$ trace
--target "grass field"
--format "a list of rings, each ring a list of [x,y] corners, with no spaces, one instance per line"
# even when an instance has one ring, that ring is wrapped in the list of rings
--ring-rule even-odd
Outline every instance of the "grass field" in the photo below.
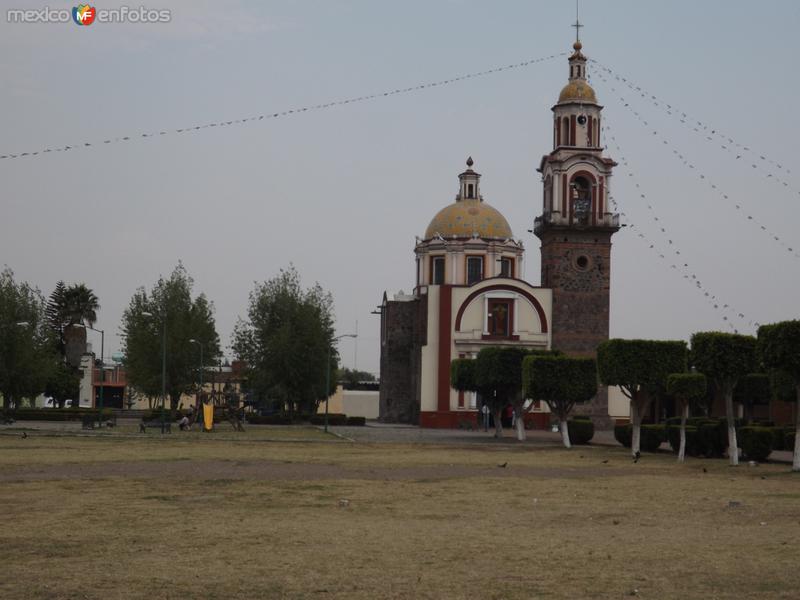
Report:
[[[270,441],[286,433],[233,440],[222,437],[88,437],[0,436],[0,546],[3,550],[0,598],[357,598],[738,598],[797,598],[800,594],[800,479],[785,465],[729,468],[724,461],[692,460],[680,467],[670,455],[648,455],[633,465],[624,449],[585,447],[566,451],[553,446],[475,445],[353,444],[311,429],[297,430],[285,441]]]

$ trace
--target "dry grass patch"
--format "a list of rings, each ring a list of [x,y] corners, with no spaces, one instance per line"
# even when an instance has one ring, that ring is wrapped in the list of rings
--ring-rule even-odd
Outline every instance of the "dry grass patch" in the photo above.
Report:
[[[491,448],[405,445],[219,443],[61,438],[19,440],[0,438],[0,506],[4,507],[0,540],[5,556],[0,598],[358,598],[619,598],[634,593],[639,598],[795,598],[800,587],[796,540],[800,531],[800,481],[784,465],[732,469],[720,461],[691,460],[681,467],[669,456],[649,456],[634,466],[622,449]],[[13,481],[28,471],[41,473],[39,480]],[[59,478],[77,468],[89,468],[78,478]],[[102,467],[122,469],[113,475],[102,475]],[[139,471],[144,456],[151,471]]]

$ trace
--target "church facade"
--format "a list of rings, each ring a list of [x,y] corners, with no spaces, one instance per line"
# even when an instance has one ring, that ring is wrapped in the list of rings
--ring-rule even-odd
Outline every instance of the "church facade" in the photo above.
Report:
[[[448,379],[452,359],[474,357],[483,347],[512,345],[533,349],[557,349],[575,356],[593,356],[599,343],[609,338],[611,238],[619,228],[619,217],[609,208],[610,181],[615,162],[604,155],[601,140],[601,108],[586,78],[586,60],[578,40],[569,59],[569,79],[553,109],[552,151],[542,158],[538,168],[544,185],[541,214],[534,219],[533,232],[541,241],[541,283],[536,286],[522,279],[525,250],[502,214],[484,200],[472,157],[467,160],[467,169],[458,176],[459,188],[454,202],[438,211],[415,246],[416,278],[413,294],[384,295],[381,307],[381,361],[380,420],[418,424],[424,427],[456,427],[476,420],[481,401],[473,394],[454,391]],[[604,387],[590,405],[581,408],[601,426],[609,425],[608,394]],[[547,415],[539,408],[539,422],[546,425]]]

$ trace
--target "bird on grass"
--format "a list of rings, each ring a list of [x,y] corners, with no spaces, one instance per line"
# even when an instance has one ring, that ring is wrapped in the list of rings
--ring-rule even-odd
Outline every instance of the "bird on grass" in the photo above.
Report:
[[[25,439],[28,437],[26,432],[23,431],[22,434],[22,438]]]
[[[638,451],[634,454],[633,461],[635,463],[637,463],[641,457],[641,455],[640,451]]]
[[[607,459],[602,461],[603,464],[606,464],[610,461]]]
[[[501,464],[496,465],[500,468],[506,468],[508,464],[508,462],[505,462]]]

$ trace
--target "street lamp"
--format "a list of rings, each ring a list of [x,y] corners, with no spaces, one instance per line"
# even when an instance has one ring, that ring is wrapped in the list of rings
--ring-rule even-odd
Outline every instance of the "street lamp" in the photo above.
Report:
[[[98,428],[100,428],[102,424],[102,413],[104,402],[104,385],[105,381],[104,360],[104,330],[97,329],[82,323],[78,323],[74,326],[84,327],[83,328],[101,333],[100,373],[101,378],[100,387],[98,421]],[[78,400],[78,404],[80,407],[80,400]],[[95,371],[92,368],[92,373]]]
[[[203,352],[204,344],[196,339],[189,339],[189,343],[198,344],[200,351],[200,363],[199,380],[198,405],[197,407],[198,413],[194,419],[198,419],[200,410],[202,407],[203,377],[203,371],[204,367],[203,362]]]
[[[165,420],[165,408],[166,386],[166,316],[163,317],[162,324],[162,383],[161,406],[161,433],[164,434],[166,429]],[[154,314],[144,310],[140,315],[150,318],[154,318]]]
[[[328,433],[328,414],[330,382],[330,359],[332,344],[342,338],[357,338],[357,334],[343,334],[333,338],[328,346],[327,352],[326,373],[326,386],[325,390],[326,394],[325,405],[324,432]]]

